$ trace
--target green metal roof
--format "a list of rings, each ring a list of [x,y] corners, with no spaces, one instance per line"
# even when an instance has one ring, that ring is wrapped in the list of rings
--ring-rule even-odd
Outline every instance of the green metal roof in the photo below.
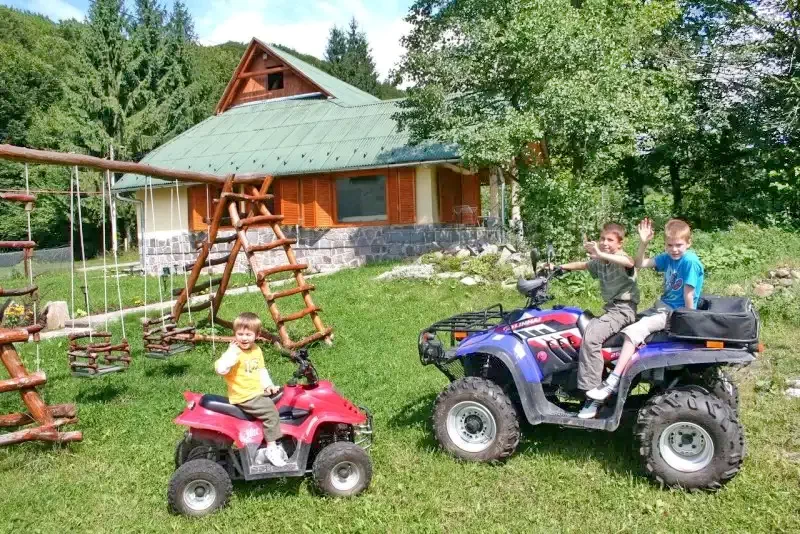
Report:
[[[307,77],[314,83],[337,99],[345,103],[354,105],[375,103],[381,101],[377,97],[346,83],[310,64],[282,50],[267,45],[257,39],[254,40],[275,55],[279,57],[286,63],[293,68],[299,71]]]
[[[318,97],[278,99],[237,106],[219,115],[210,117],[151,152],[141,162],[174,169],[208,172],[223,175],[233,173],[260,173],[281,176],[350,170],[429,161],[458,160],[456,146],[430,143],[410,147],[408,133],[400,131],[392,116],[398,110],[397,101],[375,101],[359,105],[317,96]],[[131,191],[144,187],[146,178],[139,175],[125,174],[113,188],[118,191]],[[170,182],[153,178],[153,187],[168,185]]]

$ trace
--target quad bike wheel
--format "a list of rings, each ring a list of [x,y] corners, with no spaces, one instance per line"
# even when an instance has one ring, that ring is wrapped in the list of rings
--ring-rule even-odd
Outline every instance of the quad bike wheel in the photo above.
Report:
[[[717,490],[734,477],[740,469],[744,454],[744,435],[735,413],[727,403],[713,395],[704,393],[696,389],[679,389],[670,390],[649,400],[639,412],[635,432],[640,444],[640,453],[647,476],[661,485],[675,488]]]
[[[518,415],[512,401],[499,386],[492,381],[476,377],[466,377],[451,383],[438,397],[434,405],[433,426],[436,438],[444,449],[460,459],[485,462],[505,459],[514,452],[519,442],[520,434]]]
[[[186,436],[177,443],[174,456],[174,461],[176,469],[188,461],[204,458],[213,461],[217,459],[217,448],[209,444],[192,439]]]
[[[372,474],[372,466],[370,457],[363,448],[351,442],[341,441],[328,445],[318,453],[312,467],[312,478],[317,489],[322,493],[337,497],[346,497],[358,495],[369,486]]]
[[[711,367],[701,374],[692,375],[688,383],[701,386],[709,392],[725,402],[731,407],[734,413],[738,415],[739,405],[739,394],[737,385],[734,383],[729,374],[718,367]]]
[[[211,460],[203,459],[189,460],[175,471],[170,481],[168,489],[168,504],[172,512],[192,517],[200,517],[210,514],[226,505],[232,492],[232,484],[228,473],[219,465]]]

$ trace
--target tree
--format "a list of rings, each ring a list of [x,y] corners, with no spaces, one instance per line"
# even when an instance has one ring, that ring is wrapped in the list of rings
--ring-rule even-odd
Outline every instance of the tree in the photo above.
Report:
[[[364,91],[377,96],[380,92],[378,77],[365,32],[359,31],[357,20],[353,17],[346,32],[336,27],[332,27],[326,48],[325,57],[330,64],[329,71],[332,75]]]

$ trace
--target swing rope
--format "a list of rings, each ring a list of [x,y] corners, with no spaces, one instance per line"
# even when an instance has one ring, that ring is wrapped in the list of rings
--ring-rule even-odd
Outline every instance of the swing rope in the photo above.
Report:
[[[184,266],[183,270],[184,282],[184,287],[188,292],[188,275],[186,267],[185,269],[186,261],[186,252],[184,252],[183,244],[179,244],[181,252],[181,256],[182,262]],[[178,181],[175,179],[175,193],[177,208],[177,214],[178,222],[182,221],[181,216],[180,204],[179,189]],[[188,309],[189,321],[190,324],[194,324],[192,316],[191,305]],[[189,296],[187,293],[187,303]]]
[[[148,190],[145,182],[144,193],[144,198],[142,206],[141,222],[142,230],[142,242],[139,247],[142,247],[143,255],[144,279],[144,317],[146,321],[148,318],[148,259],[146,239],[147,231],[147,226],[146,222],[147,216],[147,206]]]
[[[92,341],[92,326],[90,305],[89,296],[88,276],[87,276],[85,252],[81,207],[80,194],[80,181],[78,168],[75,165],[76,194],[77,198],[77,204],[79,235],[81,251],[81,255],[83,271],[85,298],[87,309],[87,314],[89,329],[89,340]]]
[[[125,324],[123,312],[123,308],[121,294],[121,289],[119,268],[117,251],[114,247],[113,252],[116,275],[116,281],[121,328],[123,339],[127,339],[125,331]],[[109,203],[112,202],[111,179],[111,175],[110,171],[106,171],[106,179],[109,197]]]
[[[31,216],[31,210],[26,209],[27,225],[27,231],[28,241],[32,241]],[[28,165],[26,162],[24,166],[24,171],[26,194],[30,194],[29,177],[29,170]],[[28,263],[29,281],[31,286],[33,286],[33,265],[32,258],[30,257],[26,260]],[[36,366],[37,372],[40,371],[40,348],[38,340],[35,345],[36,347]],[[37,298],[33,298],[33,310],[34,322],[38,321]]]
[[[207,230],[208,262],[209,298],[212,302],[210,309],[210,315],[212,331],[214,333],[212,336],[212,350],[215,355],[216,353],[216,345],[215,341],[216,335],[216,331],[214,322],[215,312],[213,301],[213,283],[211,259],[211,251],[213,244],[210,237],[212,221],[210,215],[210,206],[211,202],[209,185],[206,183],[206,218],[208,221],[209,226]],[[223,198],[220,198],[220,202],[222,202]]]
[[[150,191],[151,212],[152,220],[152,227],[154,232],[156,227],[156,223],[154,203],[154,197],[152,185],[152,177],[148,177],[148,184]],[[163,313],[164,304],[162,287],[160,283],[158,283],[160,306],[159,314],[161,315],[161,319],[162,327],[166,326],[165,319]]]

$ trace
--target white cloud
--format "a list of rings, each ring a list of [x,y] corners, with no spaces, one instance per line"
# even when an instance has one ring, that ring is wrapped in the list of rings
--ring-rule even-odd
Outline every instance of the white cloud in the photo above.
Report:
[[[81,22],[84,18],[84,14],[82,10],[70,4],[64,0],[31,0],[25,9],[36,13],[40,13],[56,21],[71,19],[75,19]]]
[[[285,3],[268,0],[212,0],[204,13],[195,13],[196,26],[201,43],[208,45],[230,41],[247,42],[253,37],[287,46],[300,52],[313,55],[319,58],[323,57],[329,32],[332,26],[346,27],[352,17],[356,18],[362,31],[366,32],[380,78],[385,79],[404,51],[399,39],[409,31],[409,26],[403,19],[404,13],[386,13],[379,2],[369,2],[362,0],[315,1],[312,9],[297,9],[302,15],[293,17],[285,14]],[[287,15],[295,20],[286,21]]]

